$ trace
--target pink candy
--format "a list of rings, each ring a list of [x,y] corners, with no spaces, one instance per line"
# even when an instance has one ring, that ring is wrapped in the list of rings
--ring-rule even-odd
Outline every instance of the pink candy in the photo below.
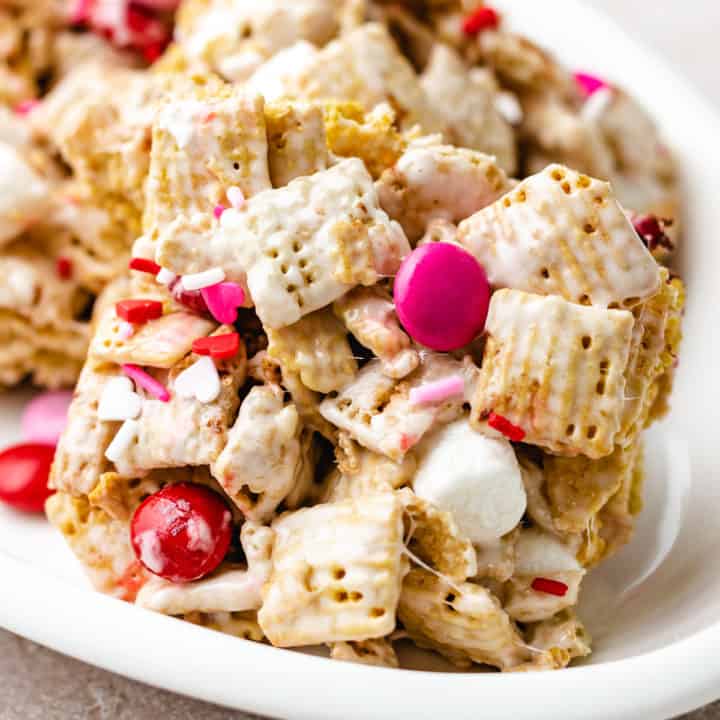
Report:
[[[134,364],[127,363],[122,365],[122,369],[124,374],[136,382],[142,388],[155,397],[163,402],[168,402],[170,399],[170,393],[161,383],[156,380],[140,367]]]
[[[394,297],[398,317],[409,334],[419,343],[437,351],[449,351],[465,346],[483,330],[487,316],[490,294],[489,284],[484,270],[472,255],[456,245],[440,242],[419,247],[404,260],[395,278]]]
[[[596,76],[587,73],[579,72],[574,73],[574,78],[580,90],[585,97],[589,97],[601,89],[608,87],[608,83]]]
[[[55,391],[42,393],[29,402],[23,413],[21,422],[23,441],[56,445],[67,423],[68,409],[72,400],[73,393],[69,391]]]
[[[220,218],[227,208],[223,205],[221,204],[217,204],[213,210],[213,214],[216,219],[220,219]]]
[[[441,403],[450,398],[464,394],[465,384],[463,377],[459,375],[449,377],[433,382],[425,383],[419,387],[411,389],[409,396],[411,404],[416,405],[425,405]]]
[[[243,288],[237,284],[232,282],[223,282],[204,288],[200,292],[210,312],[217,321],[224,324],[231,324],[235,322],[238,314],[237,310],[245,301],[245,294]]]

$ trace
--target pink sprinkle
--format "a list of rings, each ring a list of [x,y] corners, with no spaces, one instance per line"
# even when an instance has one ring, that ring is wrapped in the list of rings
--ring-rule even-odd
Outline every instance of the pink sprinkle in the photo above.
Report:
[[[227,208],[223,205],[221,204],[217,204],[213,210],[213,214],[216,219],[220,219],[220,218]]]
[[[161,383],[156,380],[140,367],[134,364],[125,363],[121,366],[124,374],[136,382],[141,387],[155,397],[163,402],[168,402],[170,399],[170,392]]]
[[[586,97],[590,97],[596,92],[604,88],[609,87],[608,83],[596,76],[587,73],[579,72],[574,73],[574,78],[582,94]]]
[[[241,189],[237,186],[233,186],[228,189],[226,194],[229,201],[234,210],[242,210],[244,207],[246,202],[245,197]]]
[[[25,116],[27,115],[37,108],[40,104],[39,100],[33,99],[29,99],[23,101],[16,105],[14,109],[16,114]]]
[[[119,338],[124,341],[129,339],[134,335],[135,331],[134,324],[124,321],[119,325],[118,336]]]
[[[221,282],[221,283],[200,289],[201,294],[210,312],[217,321],[224,324],[231,324],[235,322],[237,318],[237,308],[243,305],[245,298],[245,293],[242,287],[233,282]]]
[[[411,389],[409,397],[411,404],[416,405],[423,405],[440,403],[450,398],[463,394],[465,389],[464,379],[460,375],[456,375],[433,382],[426,383],[416,388]]]

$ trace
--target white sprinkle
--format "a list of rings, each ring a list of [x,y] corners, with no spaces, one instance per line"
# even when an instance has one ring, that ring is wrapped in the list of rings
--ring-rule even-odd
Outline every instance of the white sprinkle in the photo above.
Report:
[[[613,100],[613,90],[609,87],[604,87],[593,93],[584,103],[581,110],[581,115],[583,119],[593,122],[598,120],[605,112]]]
[[[185,290],[194,291],[215,285],[225,280],[225,274],[222,268],[211,268],[213,269],[193,274],[182,276],[182,285]]]
[[[241,210],[245,207],[246,201],[245,197],[241,189],[235,185],[227,189],[226,196],[231,205],[236,210]]]
[[[128,377],[117,377],[109,379],[103,389],[98,408],[98,418],[102,421],[116,421],[133,420],[140,416],[142,405],[142,399],[134,390],[134,385]]]
[[[165,268],[161,268],[161,269],[156,276],[156,281],[161,284],[167,286],[171,285],[176,279],[177,275],[171,271]]]
[[[496,93],[494,99],[494,106],[497,112],[510,124],[514,126],[518,125],[523,121],[524,115],[522,107],[516,96],[512,93],[505,91]]]
[[[139,431],[139,423],[135,420],[130,419],[125,420],[105,452],[105,457],[112,462],[116,463],[121,459],[135,439]]]
[[[139,546],[140,554],[140,559],[147,569],[156,574],[161,573],[165,566],[165,557],[163,556],[161,544],[159,537],[156,531],[152,530],[148,530],[137,536],[137,542]]]
[[[203,403],[210,403],[217,399],[221,391],[220,379],[214,362],[209,356],[203,356],[192,365],[180,373],[175,380],[174,387],[176,394],[183,398],[194,398]]]

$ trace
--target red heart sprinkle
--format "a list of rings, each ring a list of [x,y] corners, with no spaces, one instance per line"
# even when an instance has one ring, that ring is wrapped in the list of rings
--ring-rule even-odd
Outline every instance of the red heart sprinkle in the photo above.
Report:
[[[482,31],[488,29],[495,29],[499,26],[500,20],[499,14],[491,7],[484,6],[479,8],[474,12],[465,18],[463,22],[463,30],[466,35],[471,36],[476,35]]]
[[[163,312],[163,306],[160,301],[152,300],[124,300],[116,303],[116,313],[118,317],[128,322],[136,324],[142,324],[161,317]]]
[[[192,347],[193,354],[202,355],[208,355],[213,358],[218,359],[224,359],[234,357],[238,352],[240,345],[239,333],[229,333],[226,334],[200,338],[194,341]]]

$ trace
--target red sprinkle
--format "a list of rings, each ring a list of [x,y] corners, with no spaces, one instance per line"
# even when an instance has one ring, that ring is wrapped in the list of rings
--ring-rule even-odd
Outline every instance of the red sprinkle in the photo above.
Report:
[[[148,258],[134,257],[129,262],[129,268],[138,271],[155,275],[160,272],[161,266]]]
[[[161,317],[163,312],[163,305],[160,301],[152,300],[124,300],[116,303],[116,312],[117,316],[128,322],[136,324],[142,324]]]
[[[223,205],[219,204],[215,206],[213,213],[215,218],[218,219],[220,218],[227,208]]]
[[[551,579],[538,577],[534,579],[531,585],[532,589],[536,591],[561,597],[565,596],[568,590],[568,586],[564,583]]]
[[[67,280],[71,278],[73,273],[73,264],[71,260],[66,257],[62,256],[57,258],[56,265],[56,270],[58,277],[63,280]]]
[[[501,415],[491,412],[488,418],[488,425],[501,433],[510,440],[514,442],[520,442],[525,438],[526,434],[523,429],[511,423],[508,419]]]
[[[464,33],[469,36],[474,36],[487,29],[497,29],[500,23],[500,17],[497,11],[492,8],[487,6],[482,6],[464,19],[462,27]]]
[[[213,358],[218,359],[224,359],[234,357],[238,352],[240,345],[239,333],[229,333],[226,334],[200,338],[195,340],[192,345],[192,352],[198,355],[208,355]]]

